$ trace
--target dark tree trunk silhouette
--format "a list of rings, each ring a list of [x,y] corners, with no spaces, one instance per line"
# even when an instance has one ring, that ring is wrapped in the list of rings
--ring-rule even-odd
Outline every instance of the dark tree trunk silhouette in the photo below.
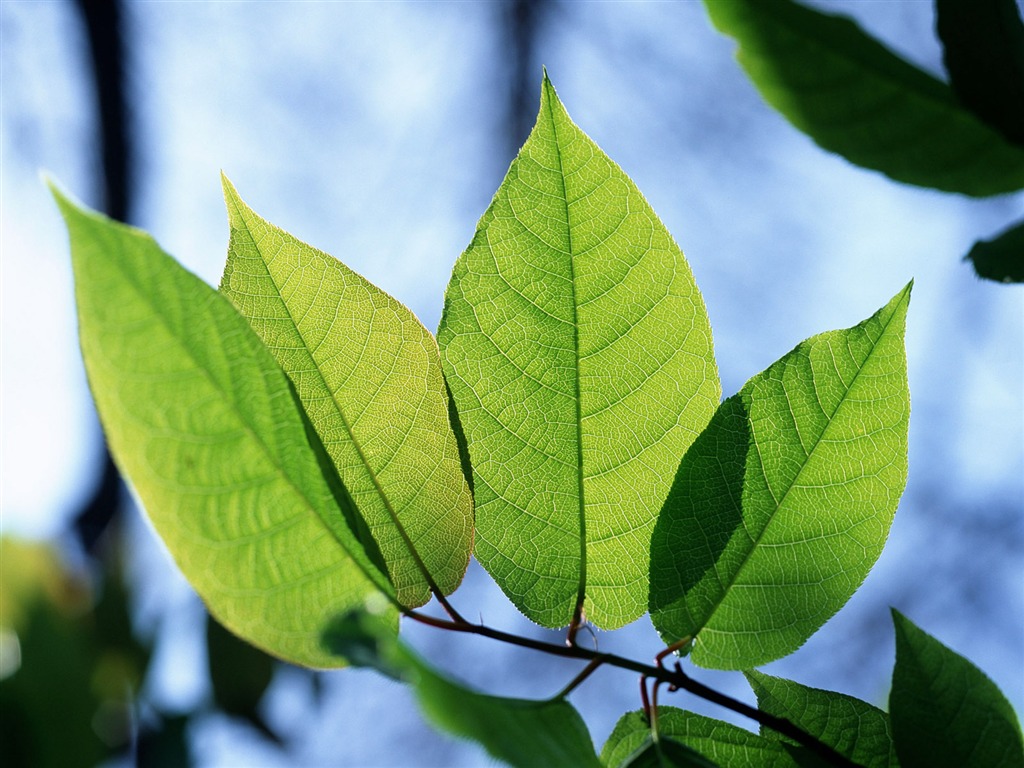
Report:
[[[125,41],[123,31],[122,7],[119,0],[74,0],[87,34],[89,59],[96,100],[98,142],[100,150],[99,176],[103,211],[112,218],[126,223],[132,216],[134,156],[125,83]],[[87,552],[92,552],[105,531],[118,514],[124,494],[121,478],[104,440],[101,446],[102,466],[89,497],[74,517],[74,527],[79,540]]]
[[[507,105],[507,118],[509,150],[509,158],[514,157],[529,135],[537,110],[537,96],[540,77],[540,62],[536,60],[537,43],[542,31],[546,17],[553,4],[552,0],[507,0],[503,12],[503,23],[505,34],[505,60],[508,64],[503,74],[507,79],[509,98]]]

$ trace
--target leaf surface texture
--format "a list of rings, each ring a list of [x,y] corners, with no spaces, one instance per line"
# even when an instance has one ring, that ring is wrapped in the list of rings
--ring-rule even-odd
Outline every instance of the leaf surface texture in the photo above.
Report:
[[[811,337],[746,384],[738,394],[726,400],[683,459],[652,538],[651,611],[654,624],[668,643],[694,636],[694,663],[714,668],[749,669],[793,652],[846,602],[861,583],[882,550],[906,479],[909,397],[903,336],[910,291],[909,285],[872,317],[852,328]]]
[[[465,433],[473,468],[477,516],[477,557],[511,599],[530,619],[550,627],[568,624],[581,604],[589,621],[613,629],[637,618],[646,611],[650,534],[676,464],[715,409],[720,392],[706,310],[684,256],[630,179],[573,123],[545,77],[538,122],[480,222],[472,242],[455,265],[438,334],[445,369]]]
[[[175,262],[146,234],[82,210],[54,191],[70,231],[81,344],[90,384],[114,456],[140,497],[148,515],[179,566],[215,616],[235,633],[285,660],[312,666],[339,666],[339,658],[323,652],[318,639],[326,619],[392,587],[368,556],[353,529],[344,493],[328,484],[287,378],[254,333],[226,299]]]
[[[805,686],[795,682],[749,670],[746,675],[756,695],[760,710],[785,719],[855,763],[866,768],[894,768],[898,766],[888,715],[868,703],[847,695]],[[768,737],[778,737],[770,728],[762,728],[762,734]]]
[[[658,729],[660,738],[673,740],[690,748],[714,763],[729,768],[795,768],[798,764],[779,741],[756,734],[731,724],[673,707],[661,706],[658,710]],[[622,715],[601,751],[601,761],[609,768],[625,768],[633,758],[650,759],[653,755],[640,753],[647,751],[651,736],[650,724],[641,710]],[[673,765],[669,756],[665,765]]]
[[[1019,721],[1010,703],[993,682],[976,666],[935,639],[894,610],[893,615],[896,632],[896,658],[889,704],[897,754],[903,768],[922,766],[956,766],[960,768],[1019,768],[1024,765],[1024,744]]]
[[[343,483],[349,491],[378,546],[402,604],[413,607],[429,601],[432,581],[445,595],[453,591],[463,578],[472,549],[473,505],[448,417],[448,402],[435,339],[410,310],[329,255],[307,245],[255,215],[225,179],[231,234],[228,259],[221,288],[248,320],[290,378]]]

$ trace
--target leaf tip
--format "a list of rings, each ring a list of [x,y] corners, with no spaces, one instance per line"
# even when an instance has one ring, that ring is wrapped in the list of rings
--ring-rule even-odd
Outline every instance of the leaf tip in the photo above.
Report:
[[[546,109],[550,109],[555,105],[561,105],[555,88],[548,75],[546,67],[543,67],[542,69],[541,108],[542,113]]]
[[[49,172],[41,170],[39,175],[41,181],[49,190],[53,198],[62,214],[66,219],[69,213],[79,209],[80,207],[62,188]]]
[[[223,170],[221,170],[220,175],[223,195],[228,208],[230,212],[237,207],[241,200],[236,188]]]
[[[111,223],[105,215],[90,208],[69,193],[47,172],[41,172],[40,177],[42,181],[48,188],[69,230],[77,222],[89,220]]]
[[[900,642],[915,631],[920,631],[918,627],[904,615],[894,607],[890,607],[898,648],[901,644]]]
[[[911,279],[907,284],[891,298],[885,307],[890,311],[898,311],[905,314],[906,310],[909,306],[911,296],[915,280]]]
[[[903,287],[896,297],[896,302],[905,306],[908,306],[910,301],[911,296],[914,285],[914,280],[912,277],[907,284]]]

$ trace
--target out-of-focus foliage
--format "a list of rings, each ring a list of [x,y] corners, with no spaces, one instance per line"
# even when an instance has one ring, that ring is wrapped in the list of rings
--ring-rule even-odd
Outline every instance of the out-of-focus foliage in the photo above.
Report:
[[[937,24],[951,83],[945,83],[898,56],[848,18],[819,11],[790,0],[704,0],[715,27],[739,42],[738,60],[765,100],[820,146],[866,168],[880,171],[896,181],[979,197],[1010,193],[1024,188],[1024,26],[1015,0],[936,0]],[[1020,282],[1024,271],[1024,249],[1018,241],[1004,241],[995,264],[990,253],[973,249],[968,255],[980,277],[1005,282]]]
[[[92,766],[107,757],[126,751],[131,741],[132,704],[148,665],[149,652],[132,634],[127,598],[116,565],[110,567],[95,590],[85,578],[70,573],[50,546],[2,537],[0,541],[0,682],[0,749],[6,766]]]

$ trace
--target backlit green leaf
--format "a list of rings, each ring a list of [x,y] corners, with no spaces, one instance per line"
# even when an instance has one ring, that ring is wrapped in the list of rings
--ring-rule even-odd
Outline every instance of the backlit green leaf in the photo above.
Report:
[[[444,366],[465,432],[472,461],[477,512],[477,557],[515,604],[530,618],[549,627],[568,624],[584,597],[586,618],[609,629],[637,618],[646,611],[650,533],[678,461],[713,412],[720,392],[705,307],[681,252],[630,179],[571,120],[545,76],[538,121],[453,271],[438,335]]]
[[[1000,194],[1024,188],[1024,149],[1014,145],[959,104],[950,87],[892,53],[849,19],[816,11],[788,0],[704,0],[715,28],[739,41],[738,60],[765,100],[820,146],[866,168],[879,170],[897,181],[976,196]]]
[[[583,768],[596,768],[600,765],[584,721],[572,705],[563,698],[544,700],[523,700],[484,695],[459,684],[438,673],[400,642],[373,616],[364,612],[355,612],[339,617],[324,634],[324,647],[350,660],[353,664],[370,667],[411,685],[426,717],[438,728],[457,736],[478,742],[493,756],[511,765],[526,768],[542,766],[579,766]]]
[[[251,328],[224,297],[181,267],[144,233],[81,210],[54,191],[70,232],[81,345],[90,384],[115,459],[137,492],[149,516],[183,573],[219,620],[237,634],[269,652],[292,662],[315,666],[339,666],[339,659],[320,648],[319,635],[327,619],[392,589],[385,576],[372,563],[351,526],[354,512],[343,490],[325,481],[309,429],[286,377]]]
[[[1021,768],[1024,764],[1024,752],[1020,724],[1009,702],[992,681],[973,664],[939,642],[894,610],[893,615],[896,632],[896,658],[889,704],[897,755],[903,768]]]
[[[910,285],[872,317],[853,328],[812,337],[746,383],[739,393],[725,401],[683,459],[651,540],[651,614],[656,627],[668,643],[690,636],[696,637],[691,658],[702,666],[730,669],[749,669],[793,652],[851,597],[881,552],[906,480],[909,400],[903,339]]]
[[[473,505],[448,417],[448,403],[436,341],[407,308],[332,257],[300,241],[255,215],[225,178],[224,185],[231,230],[229,256],[220,288],[245,316],[289,376],[341,477],[377,542],[401,602],[410,607],[429,601],[432,581],[445,595],[455,590],[464,575],[472,549]]]
[[[675,741],[691,749],[724,768],[794,768],[798,764],[779,740],[759,735],[730,724],[672,707],[658,707],[658,729],[660,738]],[[601,760],[608,768],[625,768],[631,759],[639,758],[646,759],[651,756],[642,753],[651,737],[650,725],[642,711],[626,713],[619,721],[602,749]],[[664,765],[680,764],[669,762]]]
[[[842,694],[810,687],[755,671],[747,671],[746,676],[757,696],[758,708],[765,712],[785,719],[854,762],[867,768],[895,768],[898,764],[893,744],[888,714],[861,700]],[[774,731],[762,727],[762,733],[768,737],[774,737]]]

